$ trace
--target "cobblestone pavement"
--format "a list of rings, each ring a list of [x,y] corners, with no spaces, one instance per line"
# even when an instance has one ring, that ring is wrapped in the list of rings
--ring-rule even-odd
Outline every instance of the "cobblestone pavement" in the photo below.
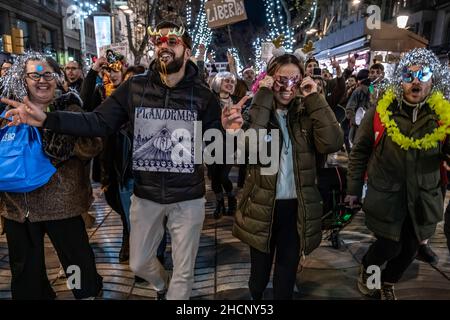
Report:
[[[200,246],[195,268],[195,282],[191,299],[250,299],[247,282],[249,275],[249,248],[231,235],[233,217],[226,217],[216,220],[212,217],[213,205],[213,194],[208,188],[206,210],[206,217],[200,242]],[[340,234],[341,249],[334,249],[325,235],[320,247],[302,261],[298,273],[295,299],[363,299],[356,288],[358,265],[367,248],[374,239],[364,225],[364,215],[360,212]],[[118,258],[122,237],[121,231],[122,227],[119,216],[107,206],[97,185],[94,191],[96,199],[90,211],[97,219],[93,227],[87,230],[95,253],[98,270],[104,279],[104,288],[101,299],[155,299],[156,294],[147,283],[141,284],[135,283],[133,274],[126,263],[119,263]],[[396,292],[399,299],[450,299],[450,259],[443,230],[443,224],[439,223],[435,236],[431,240],[431,245],[440,258],[437,268],[416,260],[409,268],[402,280],[396,287]],[[72,294],[67,288],[64,278],[58,278],[60,269],[59,262],[51,244],[47,238],[45,248],[49,278],[57,294],[57,299],[74,299]],[[11,277],[9,269],[8,252],[5,236],[0,236],[0,299],[9,299],[11,295],[9,290]],[[171,269],[170,241],[166,253],[166,267]],[[270,283],[265,298],[271,298]],[[233,170],[234,179],[237,173]],[[447,194],[447,202],[450,198]]]

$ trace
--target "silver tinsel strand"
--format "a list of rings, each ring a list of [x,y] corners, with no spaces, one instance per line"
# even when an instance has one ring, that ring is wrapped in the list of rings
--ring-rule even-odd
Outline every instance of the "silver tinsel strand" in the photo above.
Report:
[[[27,88],[25,80],[26,76],[26,65],[29,60],[34,61],[46,61],[46,56],[38,52],[32,51],[27,51],[26,53],[18,57],[4,77],[0,78],[0,96],[19,101],[23,101],[23,100],[28,94]],[[62,75],[58,75],[56,79],[58,84],[62,83]]]
[[[423,66],[428,66],[433,73],[432,80],[432,92],[441,91],[448,100],[450,96],[450,72],[447,66],[441,64],[437,57],[432,51],[422,48],[416,48],[406,53],[400,61],[397,67],[392,80],[384,84],[385,88],[389,87],[393,88],[397,98],[397,101],[402,101],[403,97],[402,80],[402,72],[405,67],[409,67],[415,65]]]

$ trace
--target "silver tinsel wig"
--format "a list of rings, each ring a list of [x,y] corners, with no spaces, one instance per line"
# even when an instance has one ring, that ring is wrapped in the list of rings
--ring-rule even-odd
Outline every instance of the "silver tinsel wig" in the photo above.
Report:
[[[433,74],[432,79],[432,92],[439,91],[443,93],[445,97],[449,98],[450,92],[450,75],[449,70],[446,66],[442,65],[436,56],[432,51],[422,48],[416,48],[406,53],[400,61],[394,74],[394,76],[389,85],[393,88],[397,97],[398,101],[401,101],[403,97],[402,80],[402,73],[404,69],[416,65],[430,68]]]
[[[5,76],[0,78],[0,96],[20,101],[22,101],[28,94],[27,88],[25,80],[26,76],[26,65],[28,61],[46,61],[46,56],[38,52],[32,51],[27,51],[26,53],[18,57],[15,61],[12,66],[7,72]],[[60,84],[62,83],[62,76],[60,73],[56,78],[57,83]]]

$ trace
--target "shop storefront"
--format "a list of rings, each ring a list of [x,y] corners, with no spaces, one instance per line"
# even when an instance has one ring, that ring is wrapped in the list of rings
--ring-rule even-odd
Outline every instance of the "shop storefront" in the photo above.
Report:
[[[381,21],[381,29],[368,29],[366,25],[366,20],[361,20],[325,37],[315,43],[315,56],[322,68],[326,68],[330,71],[332,70],[331,63],[332,58],[337,60],[343,70],[347,65],[348,54],[355,55],[356,61],[356,70],[371,67],[369,66],[376,62],[382,63],[385,67],[385,72],[388,77],[393,73],[402,53],[406,52],[414,48],[425,47],[429,44],[427,40],[408,30],[398,28],[395,26]]]

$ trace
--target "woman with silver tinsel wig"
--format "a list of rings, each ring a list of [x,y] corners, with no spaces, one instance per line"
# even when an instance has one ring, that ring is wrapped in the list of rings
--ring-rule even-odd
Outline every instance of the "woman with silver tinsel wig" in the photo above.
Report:
[[[48,235],[57,253],[65,272],[72,273],[70,266],[79,266],[80,285],[71,289],[76,299],[95,297],[102,289],[102,277],[97,273],[94,254],[90,246],[82,215],[88,211],[92,201],[91,189],[87,162],[101,150],[101,141],[96,138],[81,138],[73,136],[58,134],[48,130],[41,130],[43,149],[57,170],[47,184],[31,192],[25,193],[0,193],[0,212],[4,220],[4,225],[9,251],[9,260],[12,276],[11,285],[12,299],[48,300],[57,297],[47,277],[45,258],[44,235]],[[17,59],[6,76],[0,80],[1,96],[20,101],[27,99],[36,106],[48,111],[61,110],[81,112],[81,100],[77,95],[71,92],[55,98],[56,88],[61,83],[63,74],[58,65],[53,59],[34,52],[29,52]],[[6,123],[0,123],[1,128]]]

